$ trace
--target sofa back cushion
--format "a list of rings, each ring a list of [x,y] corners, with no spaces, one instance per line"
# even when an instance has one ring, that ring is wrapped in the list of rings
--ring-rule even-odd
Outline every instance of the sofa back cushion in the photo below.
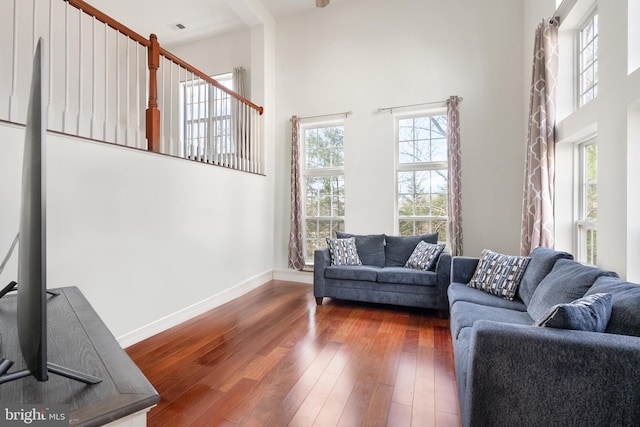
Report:
[[[437,244],[438,233],[432,233],[415,236],[393,236],[385,235],[386,244],[385,247],[385,266],[390,267],[404,267],[407,261],[420,241],[423,241],[427,243]]]
[[[530,261],[518,287],[517,296],[528,306],[533,294],[540,283],[551,271],[557,260],[562,259],[573,259],[572,255],[566,252],[557,251],[543,247],[537,247],[529,255]]]
[[[551,271],[540,283],[531,298],[530,303],[527,307],[527,311],[534,320],[540,319],[551,307],[557,304],[569,303],[584,296],[587,291],[593,284],[598,277],[605,276],[618,277],[616,273],[581,264],[575,261],[567,259],[558,259]]]
[[[587,295],[599,293],[607,293],[612,295],[612,309],[611,316],[607,325],[605,332],[610,333],[636,336],[640,336],[640,285],[635,283],[625,282],[613,277],[600,277],[595,282],[591,288],[587,291]]]
[[[340,239],[354,237],[359,258],[363,265],[368,265],[380,267],[385,267],[385,234],[373,235],[356,235],[338,231],[335,236]]]

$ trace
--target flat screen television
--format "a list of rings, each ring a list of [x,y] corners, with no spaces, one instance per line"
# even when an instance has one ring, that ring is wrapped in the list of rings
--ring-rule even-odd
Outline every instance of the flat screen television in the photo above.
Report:
[[[32,376],[39,381],[47,381],[49,372],[90,384],[99,383],[101,379],[53,364],[47,360],[47,297],[46,272],[46,180],[45,165],[46,113],[44,107],[44,93],[43,80],[44,60],[43,41],[41,37],[37,44],[33,62],[32,77],[26,124],[22,176],[20,208],[18,266],[16,323],[20,350],[25,363],[26,368],[12,372],[8,372],[14,362],[6,359],[0,359],[0,384],[6,382],[25,377]]]

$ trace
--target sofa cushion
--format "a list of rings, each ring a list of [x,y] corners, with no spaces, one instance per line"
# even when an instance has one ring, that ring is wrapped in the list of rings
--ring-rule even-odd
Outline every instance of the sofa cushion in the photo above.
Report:
[[[557,304],[568,303],[582,297],[593,284],[598,277],[605,276],[618,277],[616,273],[607,271],[594,267],[584,265],[572,260],[564,259],[559,259],[555,264],[550,273],[540,283],[532,296],[530,303],[527,307],[527,311],[533,319],[539,319],[553,306]]]
[[[489,306],[521,311],[526,311],[526,305],[518,299],[508,300],[502,298],[467,286],[461,283],[451,283],[448,288],[449,305],[452,305],[459,301],[464,301]]]
[[[557,251],[543,247],[537,247],[529,255],[530,261],[520,283],[518,290],[517,295],[524,303],[528,305],[534,292],[539,284],[551,271],[556,261],[560,259],[573,259],[572,255],[566,252]]]
[[[438,234],[435,233],[413,236],[393,236],[385,235],[385,239],[386,243],[385,248],[385,267],[403,267],[420,241],[424,241],[428,243],[437,244]]]
[[[437,283],[437,273],[430,271],[418,270],[402,267],[386,267],[379,270],[377,276],[377,282],[391,283],[415,285],[422,285],[435,286]]]
[[[355,238],[351,237],[352,238],[336,239],[326,238],[329,248],[331,260],[331,265],[361,265],[361,264],[355,243]]]
[[[421,270],[429,270],[434,271],[439,257],[445,248],[445,244],[433,244],[420,241],[416,246],[413,252],[410,256],[404,267]]]
[[[453,339],[457,339],[461,330],[466,327],[472,327],[475,322],[479,320],[489,320],[497,322],[525,325],[532,325],[533,319],[529,316],[527,312],[494,307],[462,301],[455,303],[451,308],[450,313],[451,330]]]
[[[357,235],[336,231],[336,237],[340,239],[354,237],[359,258],[364,265],[371,265],[380,267],[384,267],[385,263],[385,234],[373,235]]]
[[[515,256],[511,256],[493,252],[486,249],[483,252],[475,272],[468,285],[470,287],[484,291],[511,301],[516,294],[518,286],[530,260],[528,257]]]
[[[612,295],[612,309],[611,316],[604,332],[610,333],[636,336],[640,336],[640,285],[628,282],[623,282],[618,278],[602,276],[598,278],[586,294],[589,295],[596,293],[608,293]]]
[[[379,268],[372,266],[367,266],[361,265],[359,266],[330,266],[326,268],[324,274],[325,278],[347,280],[356,280],[376,282]]]
[[[585,331],[590,332],[604,332],[606,328],[611,314],[612,304],[612,298],[611,294],[605,293],[595,293],[581,298],[566,304],[558,304],[552,307],[539,319],[534,324],[534,326]]]

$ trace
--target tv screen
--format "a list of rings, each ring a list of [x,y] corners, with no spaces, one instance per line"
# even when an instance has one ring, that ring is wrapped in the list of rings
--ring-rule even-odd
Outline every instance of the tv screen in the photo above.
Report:
[[[28,370],[39,381],[47,381],[46,292],[46,260],[45,189],[45,159],[44,146],[46,127],[42,82],[43,70],[43,57],[42,38],[37,43],[34,57],[31,86],[27,116],[23,162],[20,213],[18,278],[19,290],[17,298],[17,323],[20,348]]]
[[[49,372],[89,384],[98,384],[102,379],[51,363],[47,359],[47,321],[46,246],[46,209],[45,158],[46,117],[43,99],[44,92],[43,81],[44,62],[43,39],[39,38],[34,57],[31,86],[26,123],[21,192],[19,235],[17,301],[17,330],[20,350],[26,365],[25,369],[8,373],[14,362],[6,359],[0,359],[0,384],[30,375],[39,381],[47,381]]]

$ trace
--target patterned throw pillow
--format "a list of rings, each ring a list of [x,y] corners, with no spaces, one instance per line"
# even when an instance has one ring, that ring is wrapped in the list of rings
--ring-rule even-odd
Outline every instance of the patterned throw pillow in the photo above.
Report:
[[[349,238],[341,239],[336,239],[326,238],[327,241],[331,258],[331,265],[362,265],[358,255],[354,236]]]
[[[605,332],[611,315],[613,298],[611,294],[603,293],[595,293],[578,299],[570,303],[562,304],[558,304],[552,307],[538,320],[534,324],[534,326],[595,332]]]
[[[530,260],[530,257],[511,256],[493,252],[485,249],[472,278],[467,286],[485,291],[508,300],[512,300],[516,294],[520,281]]]
[[[433,244],[420,241],[416,246],[413,252],[406,263],[405,267],[422,270],[433,270],[441,253],[444,249],[445,245],[441,244]]]

